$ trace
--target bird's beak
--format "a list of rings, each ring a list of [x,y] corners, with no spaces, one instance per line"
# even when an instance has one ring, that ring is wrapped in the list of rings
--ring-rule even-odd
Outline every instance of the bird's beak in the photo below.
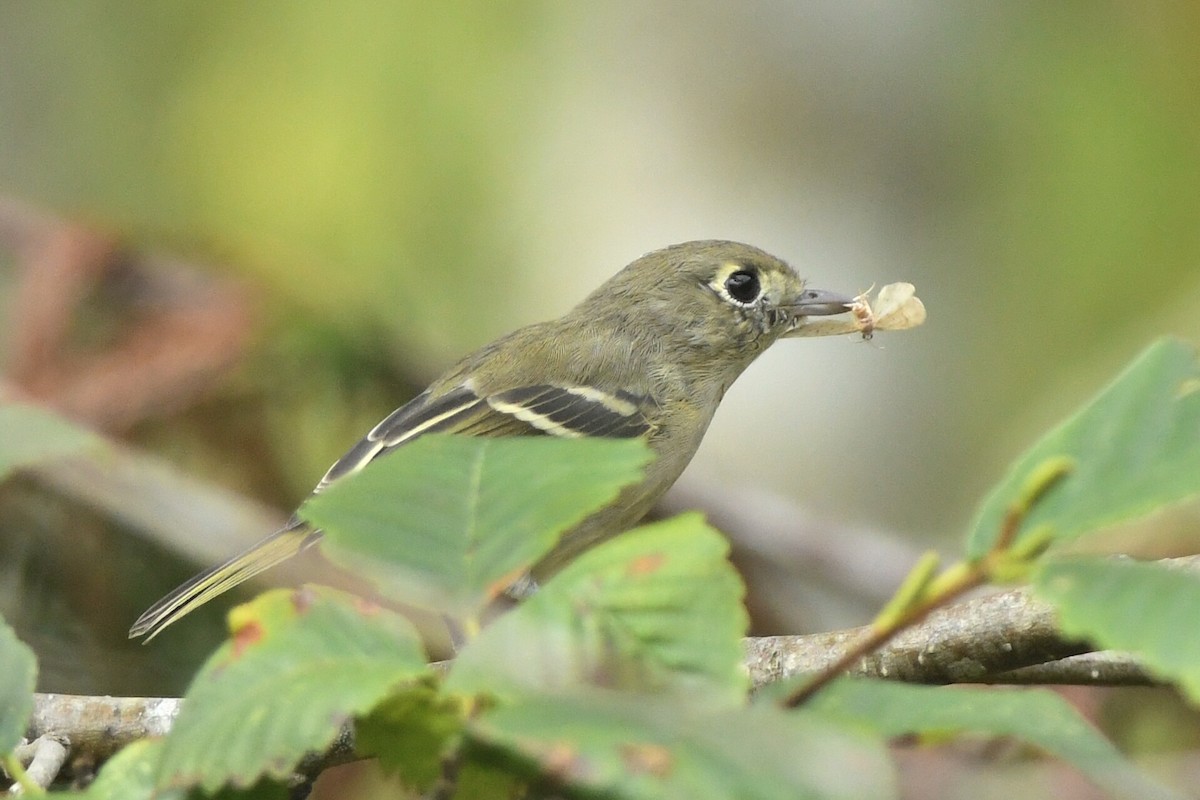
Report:
[[[793,333],[805,325],[806,317],[836,315],[849,311],[851,306],[855,302],[855,298],[829,291],[816,289],[804,289],[799,295],[794,303],[789,305],[788,309],[791,313],[791,320],[789,332],[784,335],[803,335]]]
[[[815,289],[805,289],[791,308],[795,317],[810,316],[826,316],[847,312],[856,299],[838,293]]]

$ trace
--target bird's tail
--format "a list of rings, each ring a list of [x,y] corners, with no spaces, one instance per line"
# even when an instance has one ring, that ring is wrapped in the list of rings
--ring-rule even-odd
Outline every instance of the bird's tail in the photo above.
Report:
[[[144,612],[130,628],[129,638],[144,636],[147,643],[166,627],[215,597],[244,582],[263,571],[295,555],[315,543],[322,533],[308,528],[297,520],[256,544],[242,553],[221,564],[195,576],[162,598]]]

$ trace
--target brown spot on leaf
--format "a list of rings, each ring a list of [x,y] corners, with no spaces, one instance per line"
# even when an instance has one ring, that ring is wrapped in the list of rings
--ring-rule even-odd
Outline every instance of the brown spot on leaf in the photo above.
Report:
[[[291,596],[291,601],[293,608],[298,615],[303,615],[310,609],[315,599],[315,595],[311,588],[306,586],[294,591]]]
[[[550,745],[541,755],[540,760],[547,774],[559,779],[564,780],[578,777],[582,769],[582,762],[578,750],[570,744],[563,742],[557,742]]]
[[[372,617],[377,615],[381,612],[382,608],[379,604],[361,597],[355,597],[354,604],[355,610],[365,617]]]
[[[639,576],[648,574],[658,571],[666,561],[668,559],[664,553],[659,552],[644,555],[637,558],[630,562],[626,570],[628,575],[633,576]]]
[[[633,774],[649,774],[660,778],[670,774],[673,767],[673,757],[671,752],[667,747],[655,744],[641,743],[637,744],[625,744],[620,747],[620,755],[627,770]]]
[[[241,657],[247,649],[261,641],[264,636],[264,630],[260,622],[252,620],[236,628],[232,634],[233,656],[235,660]]]

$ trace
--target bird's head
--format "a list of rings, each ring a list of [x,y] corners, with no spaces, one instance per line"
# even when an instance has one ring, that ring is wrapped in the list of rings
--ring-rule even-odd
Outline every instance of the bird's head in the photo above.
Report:
[[[753,246],[731,241],[710,240],[689,242],[654,251],[633,262],[596,291],[579,308],[584,314],[614,316],[628,325],[666,339],[672,347],[685,348],[702,359],[729,358],[744,366],[778,338],[797,335],[809,317],[846,313],[853,298],[827,291],[809,288],[787,263]]]

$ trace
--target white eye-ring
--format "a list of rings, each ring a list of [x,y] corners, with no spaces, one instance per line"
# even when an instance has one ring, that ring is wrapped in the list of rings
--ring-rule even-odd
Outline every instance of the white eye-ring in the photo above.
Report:
[[[724,282],[724,288],[731,300],[742,305],[751,305],[760,299],[762,294],[762,286],[758,275],[755,271],[748,269],[739,269],[728,276]]]

